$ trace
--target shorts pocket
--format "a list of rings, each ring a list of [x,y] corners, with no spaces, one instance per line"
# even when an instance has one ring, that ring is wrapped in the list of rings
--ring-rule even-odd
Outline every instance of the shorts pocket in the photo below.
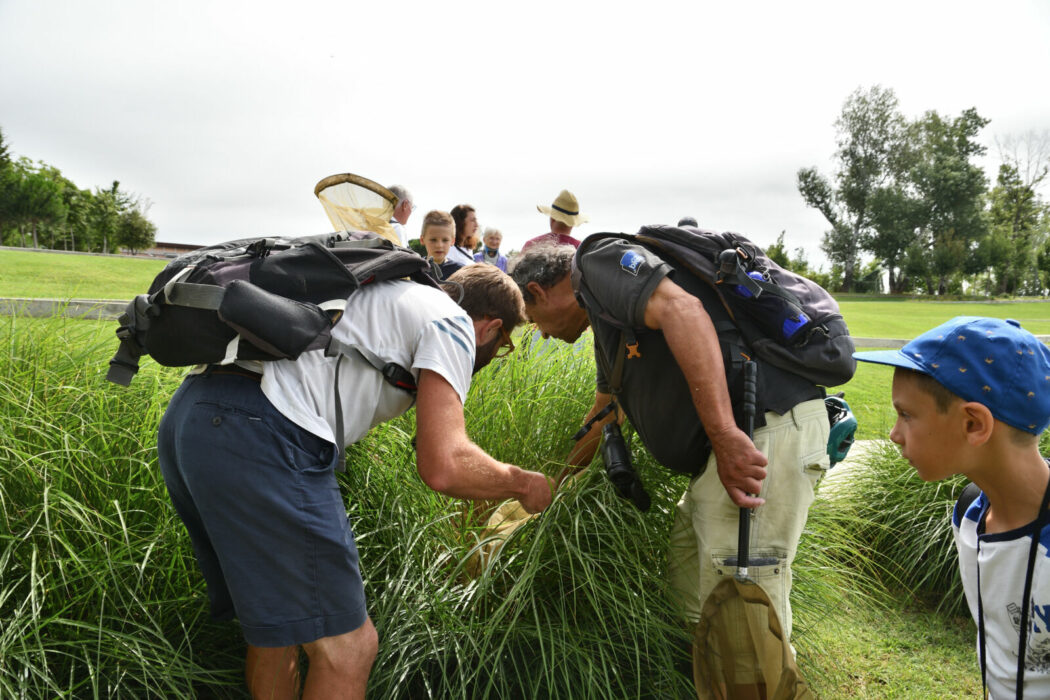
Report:
[[[196,402],[195,406],[205,407],[215,412],[217,417],[221,417],[220,414],[250,420],[261,421],[262,417],[258,414],[241,407],[214,401],[209,401],[204,400]]]
[[[767,548],[749,551],[748,558],[748,577],[756,581],[771,580],[780,577],[783,572],[787,554],[780,550]],[[720,576],[735,576],[737,572],[737,551],[733,549],[724,549],[720,550],[713,550],[711,554],[711,565],[716,574]]]
[[[809,474],[813,474],[819,477],[826,473],[830,466],[830,461],[826,450],[813,452],[802,457],[801,464],[803,471]]]
[[[332,444],[310,433],[304,429],[296,427],[292,433],[280,432],[279,438],[284,448],[288,464],[293,470],[305,475],[319,475],[334,472],[333,458],[335,449]]]

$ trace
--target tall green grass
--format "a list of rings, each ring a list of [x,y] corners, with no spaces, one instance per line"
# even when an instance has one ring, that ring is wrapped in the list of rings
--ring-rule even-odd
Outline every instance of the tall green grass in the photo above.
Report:
[[[205,618],[202,594],[187,541],[168,503],[155,463],[154,436],[162,405],[158,398],[174,389],[176,374],[146,370],[130,391],[103,384],[104,358],[114,349],[109,324],[49,319],[41,321],[4,319],[0,336],[0,421],[0,573],[0,697],[71,697],[192,696],[196,689],[236,685],[237,630],[213,628]],[[203,656],[194,651],[201,638],[225,638]]]
[[[924,482],[901,455],[898,447],[887,439],[876,443],[860,467],[851,471],[849,488],[842,490],[835,501],[839,508],[853,518],[864,554],[859,561],[866,565],[876,564],[871,573],[884,579],[894,587],[949,615],[961,616],[969,615],[960,580],[950,518],[955,502],[968,482],[962,475],[935,482]],[[1050,454],[1050,433],[1043,433],[1040,446],[1042,454]]]
[[[244,697],[241,676],[243,645],[235,624],[208,621],[206,593],[183,528],[174,514],[155,463],[155,427],[182,374],[147,362],[129,389],[104,382],[105,364],[114,348],[113,324],[57,319],[2,319],[0,340],[0,697]],[[477,579],[466,573],[471,555],[485,540],[465,503],[427,490],[415,473],[411,414],[380,426],[351,449],[343,485],[361,556],[370,611],[380,634],[380,650],[369,689],[376,698],[633,697],[694,698],[685,653],[689,641],[667,596],[665,551],[674,505],[687,483],[655,464],[634,441],[636,461],[654,504],[644,515],[616,496],[600,468],[590,470],[575,487],[561,490],[548,510],[519,529]],[[498,458],[554,474],[571,445],[569,438],[593,398],[593,363],[587,347],[529,347],[477,375],[466,410],[471,437]],[[856,511],[820,497],[812,510],[794,575],[795,639],[804,672],[831,688],[850,663],[835,657],[835,640],[824,631],[843,605],[844,591],[869,609],[885,604],[878,582],[865,574],[872,569]]]

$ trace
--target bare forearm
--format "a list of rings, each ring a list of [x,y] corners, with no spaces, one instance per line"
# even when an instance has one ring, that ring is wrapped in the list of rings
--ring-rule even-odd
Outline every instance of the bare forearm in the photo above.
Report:
[[[490,499],[521,498],[528,492],[531,481],[535,475],[514,465],[498,461],[468,440],[463,440],[450,447],[447,455],[438,458],[444,466],[440,469],[427,469],[425,464],[420,464],[420,474],[429,487],[448,496],[472,499]]]
[[[423,370],[421,374],[417,396],[417,470],[424,482],[433,489],[449,496],[473,499],[492,499],[517,498],[527,511],[536,512],[549,505],[551,498],[551,479],[540,473],[526,470],[494,459],[470,440],[466,433],[462,408],[458,397],[446,380],[430,370]]]
[[[567,457],[566,461],[570,466],[583,468],[590,464],[597,450],[601,437],[601,427],[596,425],[592,427],[584,437],[574,444]]]
[[[569,465],[575,467],[585,467],[590,464],[600,443],[603,427],[614,420],[622,423],[622,411],[617,407],[616,411],[610,413],[594,423],[583,437],[575,443],[566,460]],[[597,392],[594,404],[584,418],[584,424],[590,421],[597,415],[607,408],[612,399],[611,394]]]

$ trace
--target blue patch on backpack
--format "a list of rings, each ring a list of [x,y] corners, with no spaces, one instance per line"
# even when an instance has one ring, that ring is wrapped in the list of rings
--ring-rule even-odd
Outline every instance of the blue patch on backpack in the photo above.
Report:
[[[620,262],[621,268],[625,271],[635,276],[637,276],[639,269],[645,261],[642,255],[634,251],[628,250],[622,255]]]

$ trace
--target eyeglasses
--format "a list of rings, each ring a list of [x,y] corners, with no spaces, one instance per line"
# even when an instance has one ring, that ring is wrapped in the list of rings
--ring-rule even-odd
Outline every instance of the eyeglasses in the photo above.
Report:
[[[500,328],[500,333],[503,341],[501,347],[496,352],[493,357],[498,358],[504,358],[515,350],[515,346],[509,334],[502,325]]]

